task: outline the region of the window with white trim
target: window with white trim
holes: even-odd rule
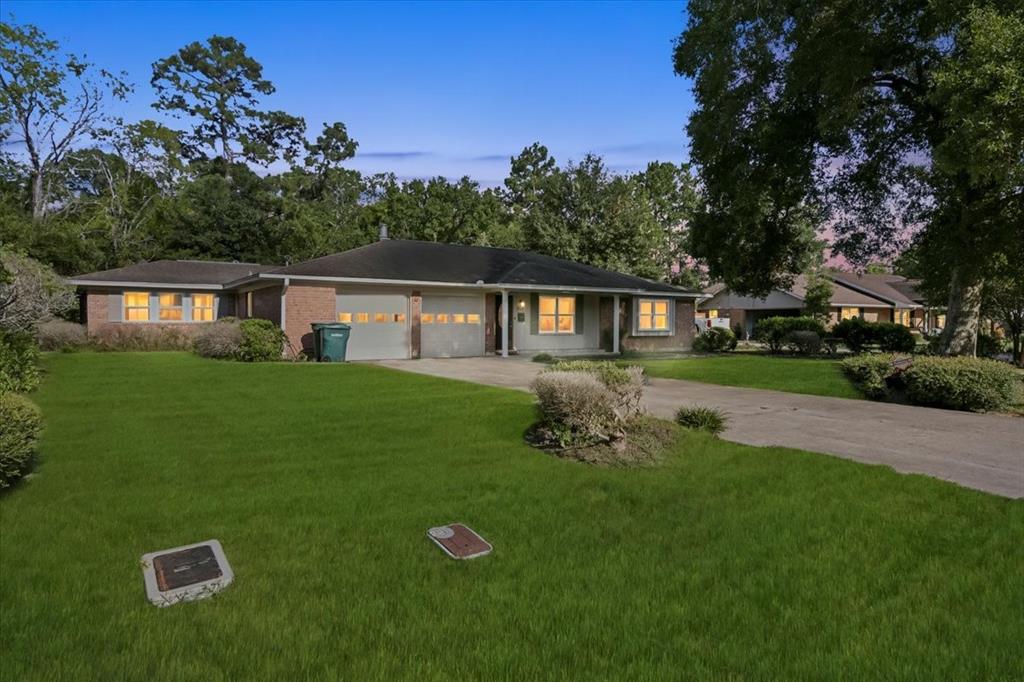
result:
[[[214,294],[192,294],[191,300],[192,302],[192,314],[191,319],[194,321],[214,321]]]
[[[851,319],[855,317],[859,317],[861,314],[860,308],[856,307],[842,307],[840,312],[840,316],[841,320]]]
[[[124,320],[136,322],[149,322],[149,292],[125,292],[123,296],[124,306]]]
[[[538,333],[543,334],[575,334],[575,312],[576,300],[574,296],[562,297],[538,296]]]
[[[669,331],[669,310],[668,301],[663,299],[638,299],[638,308],[637,327],[638,331]]]

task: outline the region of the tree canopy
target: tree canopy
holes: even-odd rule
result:
[[[687,127],[706,202],[693,219],[693,252],[736,291],[759,294],[786,283],[806,266],[817,230],[834,232],[834,249],[856,263],[893,255],[910,245],[917,247],[927,279],[946,282],[949,300],[945,345],[951,353],[973,353],[983,281],[994,275],[1002,253],[1022,238],[1024,81],[1024,11],[1018,2],[934,3],[921,0],[854,4],[837,0],[801,4],[778,0],[690,1],[688,25],[675,45],[676,72],[694,78],[697,107]]]

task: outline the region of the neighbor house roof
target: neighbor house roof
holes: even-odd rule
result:
[[[899,308],[913,308],[920,307],[920,297],[917,293],[913,282],[901,276],[889,274],[862,274],[839,271],[831,271],[831,276],[834,281],[848,287],[882,300]]]
[[[109,286],[130,285],[187,286],[195,288],[223,288],[227,283],[276,267],[249,263],[185,260],[162,260],[151,262],[146,262],[108,270],[79,275],[67,281],[74,285],[101,285]]]
[[[410,240],[384,240],[369,245],[280,268],[261,274],[261,278],[298,278],[419,282],[445,284],[504,286],[512,288],[559,288],[617,290],[698,296],[702,294],[670,285],[566,260],[513,249],[445,244]]]
[[[894,304],[890,299],[869,290],[867,286],[856,286],[848,284],[840,275],[848,277],[859,277],[853,273],[837,272],[830,272],[833,288],[830,305],[840,307],[886,307]],[[802,301],[806,300],[807,278],[803,275],[796,275],[791,287],[775,290]],[[705,293],[715,297],[724,292],[729,293],[726,285],[720,283],[712,285],[705,289]],[[894,278],[887,283],[892,289],[908,283],[900,277],[891,275],[886,277]],[[910,303],[902,302],[895,304],[899,307],[915,306],[914,302],[907,299]],[[703,302],[702,307],[706,308],[718,304],[711,300]]]

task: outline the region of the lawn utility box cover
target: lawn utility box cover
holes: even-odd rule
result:
[[[427,534],[447,555],[454,559],[469,559],[489,554],[492,550],[492,546],[465,525],[456,523],[430,528]]]
[[[233,574],[218,540],[209,540],[203,542],[145,554],[141,559],[147,596],[152,603],[159,607],[169,606],[182,601],[190,601],[205,598],[228,586],[233,581]]]

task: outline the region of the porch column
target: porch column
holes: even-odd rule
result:
[[[508,332],[509,318],[509,299],[507,290],[502,290],[501,293],[502,298],[501,313],[502,343],[501,357],[507,358],[508,354],[509,336]]]
[[[612,352],[616,354],[620,352],[620,300],[617,294],[613,295],[612,336]]]

